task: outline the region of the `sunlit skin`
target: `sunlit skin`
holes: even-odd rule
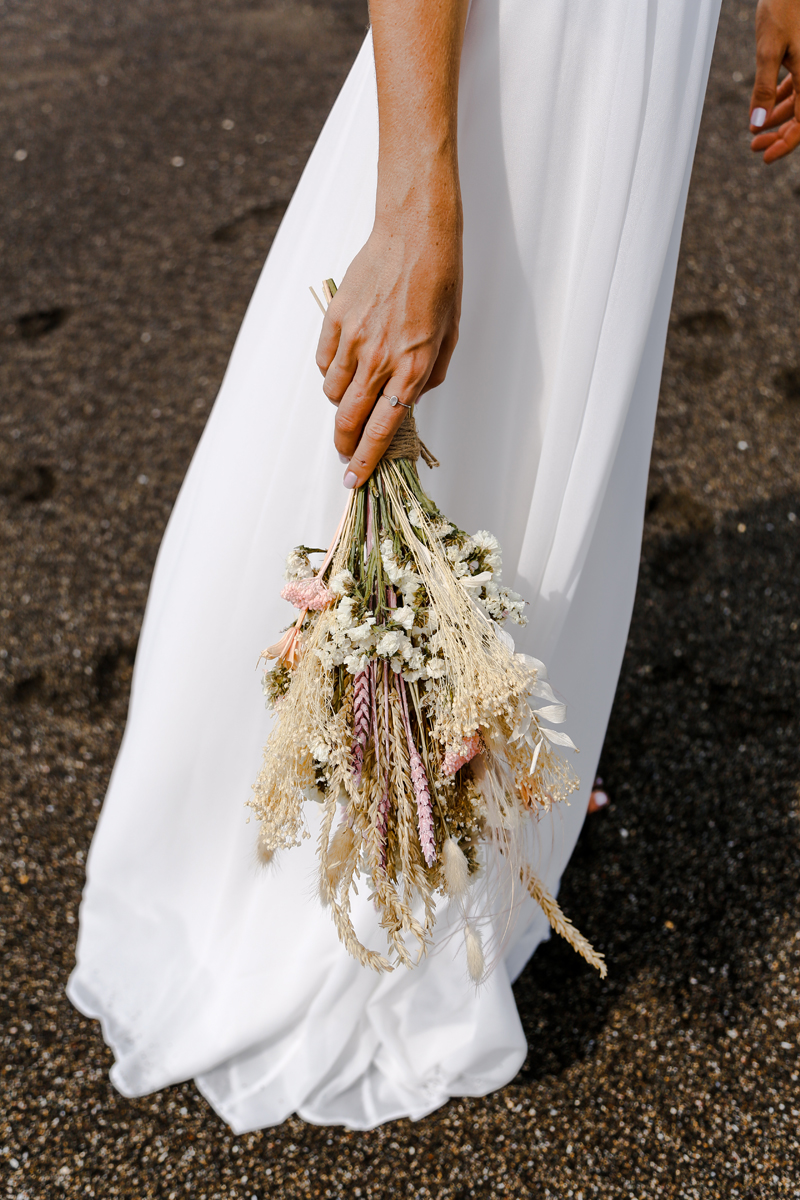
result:
[[[325,379],[322,391],[337,407],[334,445],[347,465],[345,485],[353,488],[367,480],[408,411],[399,405],[392,408],[387,398],[395,394],[403,404],[413,404],[419,395],[443,382],[458,336],[462,280],[462,214],[457,159],[457,104],[459,67],[468,0],[371,0],[370,7],[378,89],[379,131],[378,179],[375,221],[369,239],[349,267],[324,320],[316,360]]]
[[[412,405],[420,395],[442,383],[458,339],[462,281],[462,213],[457,161],[457,111],[459,64],[469,0],[370,0],[379,107],[379,155],[375,221],[368,241],[350,265],[324,320],[315,361],[324,377],[323,392],[337,408],[334,443],[345,466],[344,486],[357,487],[368,479],[405,416],[406,408],[389,405],[389,395]],[[769,165],[800,146],[800,0],[759,0],[756,15],[757,74],[750,105],[752,148]],[[610,802],[598,779],[590,795],[589,812],[597,812]],[[790,72],[779,84],[781,67]]]
[[[756,47],[757,65],[756,78],[750,105],[751,131],[760,130],[750,143],[754,152],[763,152],[763,162],[770,164],[784,157],[800,145],[800,0],[759,0],[756,13]],[[779,76],[782,66],[789,72],[779,85]],[[763,121],[753,120],[760,110],[765,114]]]

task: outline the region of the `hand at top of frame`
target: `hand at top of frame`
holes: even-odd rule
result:
[[[344,485],[353,487],[366,482],[408,412],[402,405],[412,405],[421,393],[442,383],[458,337],[462,276],[460,203],[457,197],[443,204],[417,200],[403,206],[390,218],[378,218],[368,241],[351,264],[326,314],[315,359],[325,378],[323,391],[337,407],[335,445],[342,459],[349,462]],[[396,395],[401,403],[392,408],[387,398]]]
[[[751,150],[764,153],[764,162],[769,164],[787,155],[800,144],[800,0],[759,0],[756,15],[756,37],[757,69],[750,110],[752,131],[761,130],[752,140]],[[790,72],[779,85],[778,78],[782,65]]]

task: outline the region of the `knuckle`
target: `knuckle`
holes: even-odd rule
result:
[[[357,430],[358,424],[353,415],[339,408],[335,420],[335,427],[337,434],[346,436],[351,435]]]
[[[364,339],[364,329],[361,321],[348,318],[341,324],[341,339],[347,346],[360,346]]]
[[[426,378],[435,365],[439,349],[438,345],[429,344],[418,350],[410,357],[404,374],[409,381]]]
[[[375,417],[371,423],[369,431],[369,435],[370,439],[377,443],[382,443],[392,439],[395,433],[396,425],[394,421],[388,417]]]

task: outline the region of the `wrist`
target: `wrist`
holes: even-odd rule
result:
[[[462,207],[456,155],[448,150],[438,154],[416,154],[379,162],[376,202],[376,224],[409,219],[460,233],[462,224]]]

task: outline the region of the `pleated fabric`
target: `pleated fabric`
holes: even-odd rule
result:
[[[342,275],[371,229],[376,186],[377,106],[371,42],[368,38],[334,106],[273,245],[239,334],[222,386],[168,524],[155,568],[135,668],[127,727],[89,856],[77,956],[67,993],[81,1012],[99,1019],[116,1059],[111,1078],[124,1095],[141,1095],[189,1077],[237,1133],[280,1122],[294,1111],[307,1121],[366,1129],[400,1116],[419,1118],[454,1096],[486,1094],[514,1078],[527,1050],[510,985],[548,930],[542,913],[530,902],[487,983],[471,985],[446,904],[440,907],[435,950],[419,968],[378,977],[348,958],[315,894],[315,806],[308,806],[312,838],[259,869],[246,807],[269,728],[255,658],[291,617],[279,595],[283,558],[294,544],[327,545],[344,503],[341,466],[332,446],[333,409],[322,396],[314,355],[321,320],[307,284]],[[462,61],[459,137],[465,217],[465,290],[460,342],[444,385],[424,398],[417,411],[422,434],[443,464],[423,481],[444,511],[463,528],[493,530],[503,545],[506,581],[532,602],[517,647],[544,659],[569,708],[567,728],[580,749],[581,793],[539,825],[540,873],[555,891],[582,824],[620,668],[634,598],[653,425],[685,203],[720,0],[472,0]],[[363,890],[354,910],[359,931],[378,947],[381,933]]]

